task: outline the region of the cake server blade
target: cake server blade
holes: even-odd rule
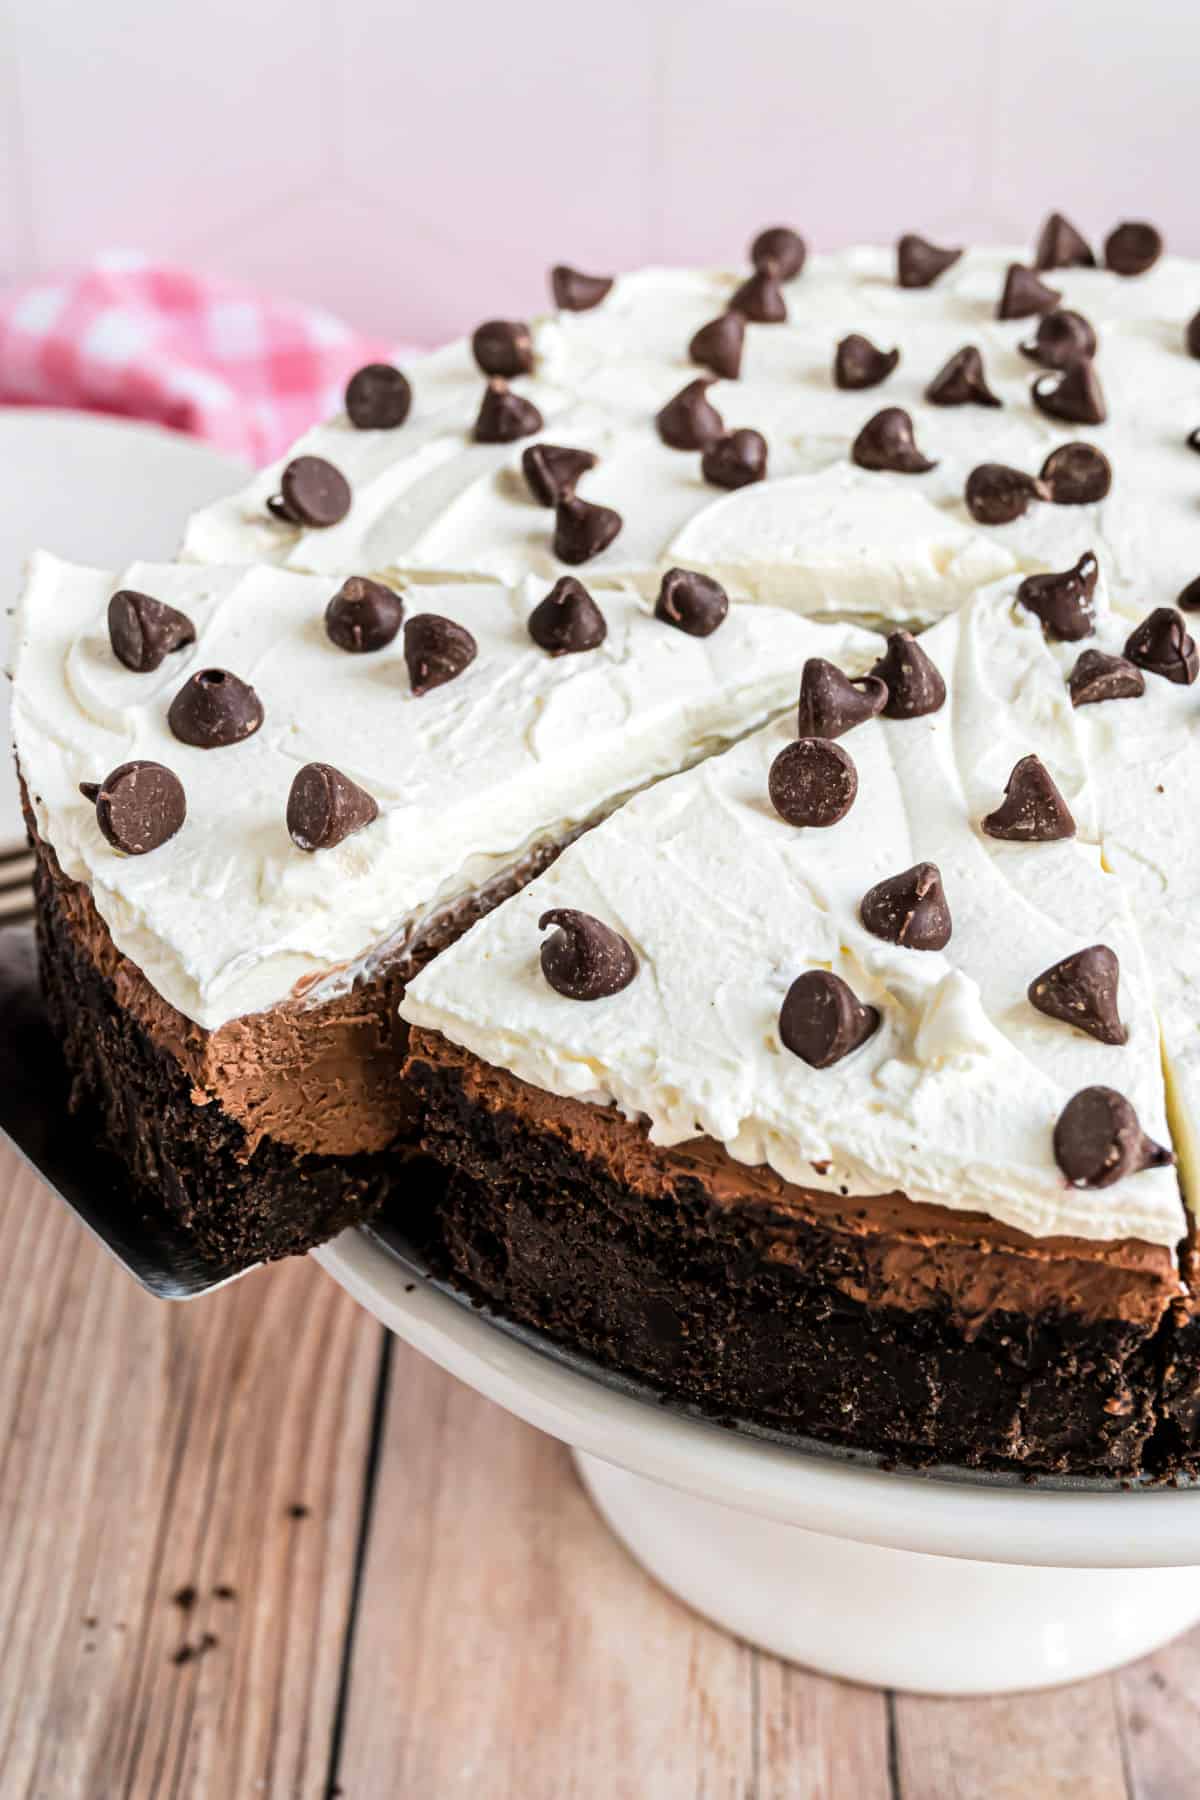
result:
[[[247,1270],[208,1256],[167,1220],[144,1215],[118,1162],[97,1143],[93,1130],[68,1114],[69,1077],[50,1027],[37,976],[33,929],[0,927],[0,1132],[125,1269],[151,1294],[164,1299],[187,1300],[224,1284]]]

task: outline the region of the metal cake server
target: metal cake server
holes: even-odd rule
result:
[[[209,1291],[248,1271],[206,1255],[168,1220],[143,1216],[132,1198],[119,1164],[97,1144],[90,1130],[67,1112],[69,1079],[50,1028],[38,981],[32,928],[0,927],[0,1131],[106,1248],[148,1292],[162,1299],[184,1300]]]

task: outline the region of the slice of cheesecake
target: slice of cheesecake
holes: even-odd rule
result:
[[[790,698],[799,668],[817,646],[862,668],[878,645],[852,628],[818,628],[782,612],[726,604],[710,587],[669,585],[661,612],[627,589],[591,598],[583,588],[459,583],[404,592],[263,568],[138,564],[118,577],[40,555],[33,560],[17,620],[13,729],[36,852],[43,974],[56,1026],[76,1077],[77,1102],[94,1110],[144,1198],[164,1203],[225,1256],[249,1261],[302,1249],[371,1210],[389,1182],[402,1181],[416,1135],[415,1106],[401,1074],[406,1034],[396,1007],[411,974],[627,795],[756,727]]]
[[[1185,1461],[1200,1453],[1200,1325],[1195,1317],[1200,1281],[1195,1212],[1200,1203],[1200,965],[1196,953],[1196,919],[1200,911],[1200,857],[1195,820],[1200,771],[1200,657],[1190,634],[1195,618],[1176,609],[1147,606],[1137,621],[1099,614],[1093,632],[1078,642],[1048,642],[1066,691],[1077,697],[1074,715],[1089,773],[1088,803],[1101,839],[1105,863],[1123,886],[1149,958],[1161,1038],[1170,1124],[1189,1215],[1184,1267],[1189,1293],[1172,1309],[1176,1327],[1164,1352],[1166,1452]]]

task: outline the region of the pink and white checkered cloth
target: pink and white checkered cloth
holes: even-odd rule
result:
[[[258,464],[275,460],[308,425],[339,408],[346,380],[362,364],[388,355],[381,344],[358,335],[324,311],[294,302],[268,299],[222,280],[154,262],[136,253],[107,253],[71,277],[39,282],[0,296],[0,403],[45,405],[95,410],[145,419],[192,434]]]

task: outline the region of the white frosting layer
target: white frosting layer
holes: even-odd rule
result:
[[[1049,278],[1095,326],[1110,422],[1099,428],[1060,425],[1035,410],[1029,393],[1041,369],[1018,352],[1038,321],[998,322],[993,314],[1009,261],[1028,261],[1024,250],[972,249],[929,290],[899,289],[890,248],[811,257],[801,277],[787,286],[788,323],[748,326],[741,378],[709,390],[729,429],[753,425],[768,438],[770,481],[727,494],[701,480],[699,455],[670,450],[657,438],[655,411],[699,371],[686,360],[693,331],[722,311],[742,274],[653,269],[620,278],[599,308],[534,320],[535,375],[514,384],[542,409],[546,441],[594,450],[601,462],[578,486],[582,497],[616,507],[626,521],[619,537],[583,570],[589,582],[632,579],[645,589],[674,561],[734,577],[747,594],[809,611],[838,611],[876,619],[932,619],[952,609],[970,591],[1012,569],[1065,567],[1089,546],[1107,562],[1115,604],[1127,610],[1170,601],[1197,570],[1195,494],[1199,465],[1183,438],[1200,420],[1200,364],[1183,352],[1183,325],[1200,304],[1200,264],[1166,257],[1146,276],[1130,281],[1101,270],[1060,269]],[[552,554],[553,513],[533,503],[519,469],[528,443],[484,447],[469,440],[484,383],[464,343],[413,365],[414,412],[399,431],[359,432],[343,416],[313,430],[293,449],[331,459],[350,479],[355,501],[345,521],[328,531],[299,530],[271,522],[264,509],[282,466],[262,472],[239,494],[196,515],[187,531],[186,554],[207,561],[267,560],[327,572],[554,576],[564,571]],[[1105,502],[1085,507],[1039,505],[1005,528],[975,525],[961,499],[967,474],[982,461],[1009,463],[1035,473],[1052,447],[1080,437],[1101,445],[1114,464],[1114,487]],[[919,445],[939,466],[924,476],[870,473],[849,462],[849,446],[863,423],[884,405],[911,411]],[[978,346],[1003,409],[930,407],[923,389],[952,353],[968,342]],[[871,391],[839,392],[830,375],[836,341],[855,329],[903,355],[895,375]]]
[[[1177,1243],[1184,1223],[1174,1169],[1147,1170],[1101,1191],[1068,1187],[1053,1158],[1052,1128],[1068,1098],[1088,1084],[1115,1086],[1135,1105],[1145,1131],[1165,1142],[1167,1122],[1154,1001],[1139,934],[1120,882],[1101,862],[1085,738],[1036,620],[1012,607],[1009,582],[933,628],[922,641],[948,681],[947,706],[919,721],[872,721],[841,740],[859,770],[859,795],[848,816],[828,830],[799,830],[781,821],[767,799],[767,769],[795,729],[790,717],[633,801],[424,970],[408,990],[402,1013],[542,1088],[648,1117],[653,1141],[669,1145],[705,1134],[746,1164],[768,1163],[787,1179],[858,1193],[895,1190],[955,1209],[977,1209],[1032,1234]],[[540,973],[538,915],[551,906],[577,907],[611,924],[635,946],[640,973],[621,995],[584,1005],[552,991]],[[809,967],[833,969],[883,1014],[880,1031],[837,1066],[817,1072],[781,1047],[778,1010],[792,979]],[[1063,956],[1100,941],[1118,953],[1127,1045],[1111,1048],[1033,1010],[1025,994],[1031,980]],[[886,944],[862,928],[857,906],[869,886],[922,860],[940,867],[954,928],[944,952],[920,952]],[[979,831],[979,820],[998,804],[1015,761],[1036,750],[1077,812],[1076,839],[1028,846],[996,840]]]
[[[825,641],[821,629],[774,609],[735,607],[713,637],[699,640],[654,619],[649,604],[627,589],[602,594],[608,637],[595,651],[552,659],[533,644],[525,624],[545,585],[424,587],[406,597],[406,613],[440,612],[468,628],[478,643],[477,660],[457,679],[418,698],[412,695],[400,638],[376,654],[350,655],[330,644],[322,620],[335,583],[273,569],[137,564],[119,577],[36,556],[15,622],[14,735],[38,825],[69,877],[85,881],[117,945],[179,1011],[208,1029],[286,998],[298,984],[320,981],[510,865],[541,838],[559,839],[630,792],[760,723],[793,697],[800,665]],[[162,761],[184,782],[189,816],[176,838],[149,855],[128,858],[107,845],[78,786],[135,757]],[[381,817],[333,850],[307,854],[294,847],[284,826],[287,795],[295,770],[310,760],[331,762],[376,797]],[[167,727],[167,705],[190,674],[209,665],[227,668],[254,685],[266,711],[262,730],[241,744],[205,751],[180,743]],[[111,652],[105,621],[108,598],[118,585],[145,591],[185,611],[198,640],[150,673],[129,672]],[[870,640],[848,628],[829,628],[828,654],[868,661]]]

